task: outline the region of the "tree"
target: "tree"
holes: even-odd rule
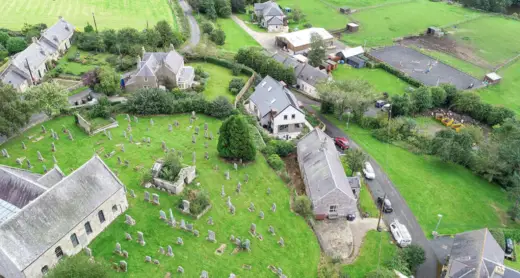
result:
[[[131,113],[139,114],[143,115],[164,114],[168,114],[172,112],[171,104],[173,100],[173,98],[171,94],[161,89],[155,88],[150,89],[141,89],[132,94],[128,100],[126,105],[126,109]]]
[[[169,153],[166,157],[163,164],[163,167],[160,174],[159,173],[160,178],[170,181],[174,181],[177,176],[182,168],[182,165],[177,155],[173,153]]]
[[[308,63],[313,66],[315,67],[319,66],[326,57],[326,50],[325,43],[323,39],[319,34],[315,32],[311,34],[311,46],[310,44],[311,49],[308,53]]]
[[[155,26],[155,30],[158,31],[161,37],[161,40],[157,47],[169,47],[170,45],[171,44],[176,47],[180,46],[184,41],[184,38],[181,33],[177,32],[174,32],[172,26],[165,20],[163,20],[158,22]]]
[[[366,153],[359,149],[353,149],[346,152],[345,153],[345,159],[349,167],[349,169],[351,169],[353,173],[357,172],[361,172],[363,170],[365,162],[369,159]]]
[[[303,195],[299,196],[297,196],[294,203],[294,211],[302,216],[302,217],[307,218],[312,216],[313,215],[312,204],[310,200],[307,196]]]
[[[4,32],[0,32],[0,44],[4,46],[6,46],[7,41],[10,37],[8,33]]]
[[[371,105],[377,96],[377,95],[370,84],[364,80],[358,79],[352,80],[337,80],[333,82],[329,82],[319,83],[317,86],[318,93],[322,101],[330,102],[334,104],[334,110],[339,119],[346,112],[347,108],[354,114],[354,119],[360,120],[369,105]]]
[[[297,8],[296,8],[291,11],[292,16],[291,17],[294,22],[298,23],[303,20],[304,20],[305,16],[301,9]]]
[[[404,116],[408,116],[410,113],[412,109],[412,104],[408,93],[403,95],[393,95],[391,98],[391,103],[392,115],[393,117]]]
[[[443,107],[446,103],[446,91],[441,87],[431,87],[430,90],[432,101],[433,108],[434,107]]]
[[[226,36],[225,32],[223,30],[219,29],[214,29],[216,30],[213,30],[210,36],[211,40],[217,45],[223,45],[225,44]]]
[[[68,100],[68,92],[58,84],[54,82],[46,82],[39,85],[30,87],[24,94],[24,98],[29,102],[31,106],[34,111],[40,111],[45,113],[49,118],[54,114],[59,114],[60,110],[64,109],[70,106]]]
[[[87,21],[87,25],[84,27],[84,31],[85,33],[94,32],[94,30],[93,26],[89,23]]]
[[[160,33],[155,29],[146,29],[142,31],[143,40],[147,46],[151,46],[153,48],[157,48],[162,42],[162,38]]]
[[[231,0],[231,4],[232,12],[237,13],[244,13],[246,5],[244,0]]]
[[[214,27],[212,23],[208,21],[206,21],[201,24],[202,33],[203,32],[205,34],[211,34],[214,29]]]
[[[217,14],[215,6],[214,0],[202,0],[200,9],[202,13],[205,13],[208,19],[209,18],[211,20],[216,20],[217,18]]]
[[[215,5],[215,9],[217,13],[218,16],[224,18],[230,17],[232,11],[231,4],[230,0],[214,0]]]
[[[246,161],[255,160],[256,150],[250,131],[249,127],[245,119],[240,115],[233,115],[223,122],[222,126],[220,128],[220,134],[217,147],[220,156],[224,158],[233,159],[242,159]]]
[[[218,96],[217,98],[208,104],[206,114],[207,114],[213,117],[220,118],[225,118],[229,116],[233,113],[234,109],[234,107],[226,97],[222,96]]]
[[[431,96],[430,91],[427,87],[420,87],[411,93],[411,97],[412,107],[414,113],[421,113],[431,108],[432,108],[432,100]]]
[[[8,85],[0,85],[0,134],[8,137],[14,134],[27,124],[31,116],[31,108],[28,102],[22,100],[16,90],[12,86]]]
[[[22,51],[27,47],[27,43],[26,42],[23,38],[17,37],[11,37],[7,40],[6,45],[6,49],[8,50],[9,54],[14,54]]]
[[[99,93],[102,93],[108,96],[116,95],[121,92],[120,85],[120,76],[116,73],[114,69],[110,67],[102,67],[96,69],[97,79],[98,83],[94,85],[94,90]]]
[[[432,141],[432,146],[433,154],[437,155],[444,161],[449,161],[457,163],[467,167],[470,167],[474,161],[474,156],[472,148],[474,140],[470,134],[466,132],[462,132],[458,133],[452,129],[444,129],[436,133],[436,134]]]
[[[118,42],[117,32],[113,29],[106,29],[108,30],[104,30],[100,33],[103,42],[105,46],[106,50],[112,53],[117,53],[118,55],[118,51],[116,46]]]
[[[234,95],[237,95],[244,86],[245,85],[245,81],[241,78],[233,78],[230,82],[228,88],[230,92]]]
[[[87,51],[97,51],[95,52],[104,51],[105,49],[105,45],[103,42],[103,38],[97,33],[93,32],[91,33],[77,33],[77,44],[79,49]]]
[[[87,278],[109,278],[111,271],[109,267],[103,264],[98,262],[92,261],[87,257],[82,255],[77,255],[72,257],[68,257],[64,259],[52,269],[49,271],[45,277],[50,278],[74,278],[78,277]]]
[[[275,154],[271,154],[267,159],[268,164],[276,171],[281,171],[283,168],[284,170],[285,165],[284,161],[281,159],[279,155]]]
[[[425,260],[425,252],[422,247],[416,244],[411,244],[411,245],[403,249],[401,249],[402,255],[408,266],[408,267],[412,273],[416,272],[418,266],[422,264]]]

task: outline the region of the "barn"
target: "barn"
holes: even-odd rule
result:
[[[297,53],[301,53],[310,48],[311,42],[311,34],[316,33],[320,35],[324,42],[326,47],[333,46],[333,42],[334,38],[330,33],[323,28],[317,28],[313,27],[313,28],[304,29],[302,30],[289,33],[281,34],[276,36],[276,45],[281,48],[291,51],[295,54]]]

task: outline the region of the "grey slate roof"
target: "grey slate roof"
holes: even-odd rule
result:
[[[254,6],[254,10],[257,11],[261,11],[262,15],[265,16],[282,16],[284,15],[283,11],[279,8],[278,4],[272,1],[266,1],[268,2],[260,3],[255,3]]]
[[[295,70],[295,74],[298,80],[299,79],[300,79],[313,86],[318,82],[324,80],[328,79],[328,74],[314,67],[307,63],[300,63],[300,64]]]
[[[57,23],[45,30],[42,36],[48,43],[52,44],[57,48],[62,42],[70,37],[74,32],[74,26],[62,18],[60,18],[60,19]]]
[[[41,185],[46,186],[44,187],[50,188],[60,181],[66,176],[56,164],[52,169],[38,179],[37,182]]]
[[[48,189],[36,183],[32,175],[25,173],[21,170],[5,166],[0,166],[0,199],[17,207],[18,208],[22,208],[41,195]]]
[[[193,76],[194,76],[195,71],[193,67],[189,66],[181,69],[181,74],[179,80],[179,82],[184,82],[189,79]]]
[[[5,73],[2,77],[2,82],[5,84],[10,84],[16,87],[17,87],[23,83],[26,79],[21,75],[15,71],[11,69],[8,68]],[[11,65],[8,67],[12,67]]]
[[[170,50],[169,52],[144,52],[142,59],[139,63],[139,68],[135,75],[130,75],[129,80],[125,83],[128,85],[136,82],[136,80],[132,77],[136,76],[151,77],[156,76],[161,66],[164,66],[176,75],[181,71],[184,59],[179,53],[174,50]]]
[[[137,72],[136,76],[151,77],[155,76],[154,72],[153,72],[147,64],[144,64],[138,72]]]
[[[18,269],[23,269],[32,263],[43,253],[51,247],[60,239],[69,233],[72,228],[76,226],[87,216],[93,212],[111,196],[124,187],[121,182],[99,157],[96,155],[79,168],[56,184],[46,192],[9,219],[0,225],[0,250],[3,250]]]
[[[286,88],[278,81],[267,75],[255,88],[255,92],[251,95],[250,100],[256,105],[259,110],[262,118],[271,111],[275,111],[275,116],[289,106],[293,106],[297,110],[301,111],[297,102],[295,95]]]
[[[356,199],[353,193],[345,173],[337,150],[332,139],[319,128],[315,129],[303,137],[297,144],[298,152],[298,159],[303,168],[303,172],[307,181],[309,197],[313,203],[318,201],[330,193],[338,189],[344,194],[355,201]],[[356,202],[352,202],[355,206]]]
[[[284,64],[284,66],[293,68],[294,70],[298,65],[302,64],[295,59],[295,58],[279,53],[276,53],[271,56],[271,57],[277,61],[283,64]]]
[[[177,52],[173,50],[169,52],[168,52],[164,60],[165,65],[169,68],[176,74],[178,73],[181,68],[183,61],[183,57]]]
[[[273,17],[267,21],[267,24],[270,25],[283,25],[283,20],[278,17]]]

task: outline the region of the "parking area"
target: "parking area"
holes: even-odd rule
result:
[[[413,49],[399,45],[395,45],[370,51],[371,56],[380,61],[386,63],[404,73],[428,86],[436,86],[443,83],[449,83],[454,85],[459,89],[478,88],[484,86],[483,82],[469,75],[417,51]]]

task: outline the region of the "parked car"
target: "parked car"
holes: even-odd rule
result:
[[[378,205],[381,209],[382,206],[382,211],[386,213],[390,213],[394,211],[393,210],[390,200],[388,198],[384,198],[384,200],[383,201],[383,197],[378,197],[377,201]]]
[[[506,255],[510,255],[512,254],[514,249],[514,245],[512,240],[511,238],[507,238],[505,241],[505,253]]]
[[[371,164],[367,161],[365,164],[363,171],[365,178],[370,180],[375,179],[375,173],[373,168]]]
[[[412,238],[405,225],[399,223],[397,219],[395,219],[390,225],[390,230],[397,244],[401,247],[405,247],[409,246],[412,242]]]
[[[350,148],[348,139],[344,137],[335,137],[334,139],[335,145],[339,147],[339,148],[343,150],[348,149]]]
[[[386,101],[382,100],[377,100],[375,104],[375,107],[378,108],[382,108],[386,103]]]

